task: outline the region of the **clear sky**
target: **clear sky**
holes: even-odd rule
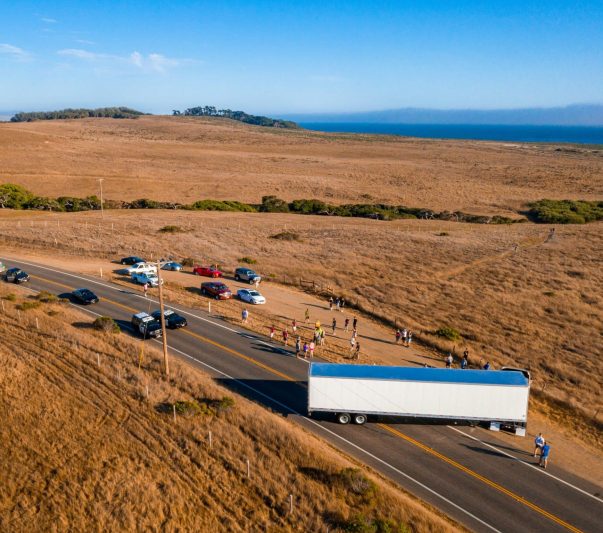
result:
[[[83,106],[128,105],[148,112],[167,112],[197,105],[210,105],[267,114],[293,112],[358,111],[405,107],[467,108],[498,108],[564,105],[574,103],[603,103],[603,1],[515,0],[383,1],[328,0],[272,1],[175,1],[0,0],[0,110],[41,110]]]

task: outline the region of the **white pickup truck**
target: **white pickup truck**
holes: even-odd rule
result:
[[[157,274],[157,269],[156,265],[148,263],[135,263],[134,265],[130,266],[125,269],[129,275],[145,273],[150,274],[150,273]]]
[[[147,284],[152,287],[157,287],[159,284],[159,280],[158,276],[154,273],[136,273],[131,276],[132,281],[138,284],[142,285]],[[161,281],[163,284],[163,279]]]

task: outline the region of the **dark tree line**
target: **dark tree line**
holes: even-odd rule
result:
[[[249,124],[267,127],[286,128],[299,128],[295,122],[279,119],[274,119],[263,116],[251,115],[241,111],[235,111],[228,109],[217,109],[213,106],[199,106],[186,109],[182,112],[178,110],[173,110],[173,116],[211,116],[227,118]]]
[[[95,117],[120,119],[124,118],[137,118],[145,113],[126,107],[104,107],[106,108],[88,109],[83,108],[77,109],[68,108],[61,110],[42,112],[21,112],[16,114],[11,118],[11,122],[27,122],[39,120],[74,119],[88,118]]]

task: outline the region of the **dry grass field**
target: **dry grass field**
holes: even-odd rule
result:
[[[65,194],[83,196],[99,193],[97,178],[104,178],[105,198],[119,200],[143,198],[186,203],[206,198],[259,202],[262,195],[274,194],[288,200],[299,198],[317,198],[334,203],[381,202],[443,210],[507,214],[529,201],[543,198],[596,200],[603,197],[603,153],[602,149],[488,142],[427,140],[351,134],[332,134],[254,127],[222,119],[173,117],[143,117],[136,120],[99,119],[0,124],[0,179],[20,184],[39,195],[56,196]]]
[[[236,395],[231,406],[219,400],[232,394],[206,376],[172,360],[172,380],[168,383],[160,377],[160,355],[147,346],[140,368],[138,364],[141,344],[123,334],[100,333],[90,328],[91,317],[60,303],[40,303],[37,308],[24,310],[36,300],[27,290],[11,287],[17,298],[7,298],[9,286],[0,287],[3,306],[0,328],[0,397],[0,438],[3,446],[0,456],[0,530],[16,532],[49,531],[311,531],[337,530],[359,517],[402,525],[413,531],[454,531],[455,525],[373,475],[354,470],[357,466],[295,425]],[[177,401],[192,402],[208,407],[199,414],[178,414],[174,421],[171,406]],[[250,459],[251,475],[247,477],[246,459]],[[290,493],[295,505],[290,513]],[[212,433],[212,447],[207,438]]]
[[[300,277],[329,284],[351,304],[377,317],[412,328],[418,341],[442,351],[454,350],[458,356],[468,346],[471,363],[528,367],[533,372],[535,392],[578,413],[590,424],[600,404],[603,381],[602,345],[603,321],[601,261],[603,238],[602,224],[558,227],[554,238],[547,243],[548,227],[529,224],[493,226],[415,220],[390,222],[294,215],[156,211],[148,212],[109,211],[101,225],[99,213],[57,214],[5,212],[0,223],[0,238],[4,244],[49,254],[114,258],[126,255],[194,257],[201,262],[218,263],[230,271],[244,255],[257,259],[256,269],[280,283],[297,284]],[[455,328],[464,338],[452,343],[432,334],[444,325]],[[270,237],[286,228],[300,236],[298,241],[282,241]],[[164,234],[157,231],[166,224],[180,225],[184,233]],[[602,444],[600,425],[587,438],[593,443]],[[303,307],[291,300],[298,317],[302,317]]]

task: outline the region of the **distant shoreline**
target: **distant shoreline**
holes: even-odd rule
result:
[[[603,126],[555,126],[507,125],[445,124],[395,124],[360,122],[302,122],[297,123],[302,127],[309,130],[336,133],[353,133],[406,136],[410,137],[440,139],[512,142],[548,143],[563,143],[593,145],[603,145]]]

